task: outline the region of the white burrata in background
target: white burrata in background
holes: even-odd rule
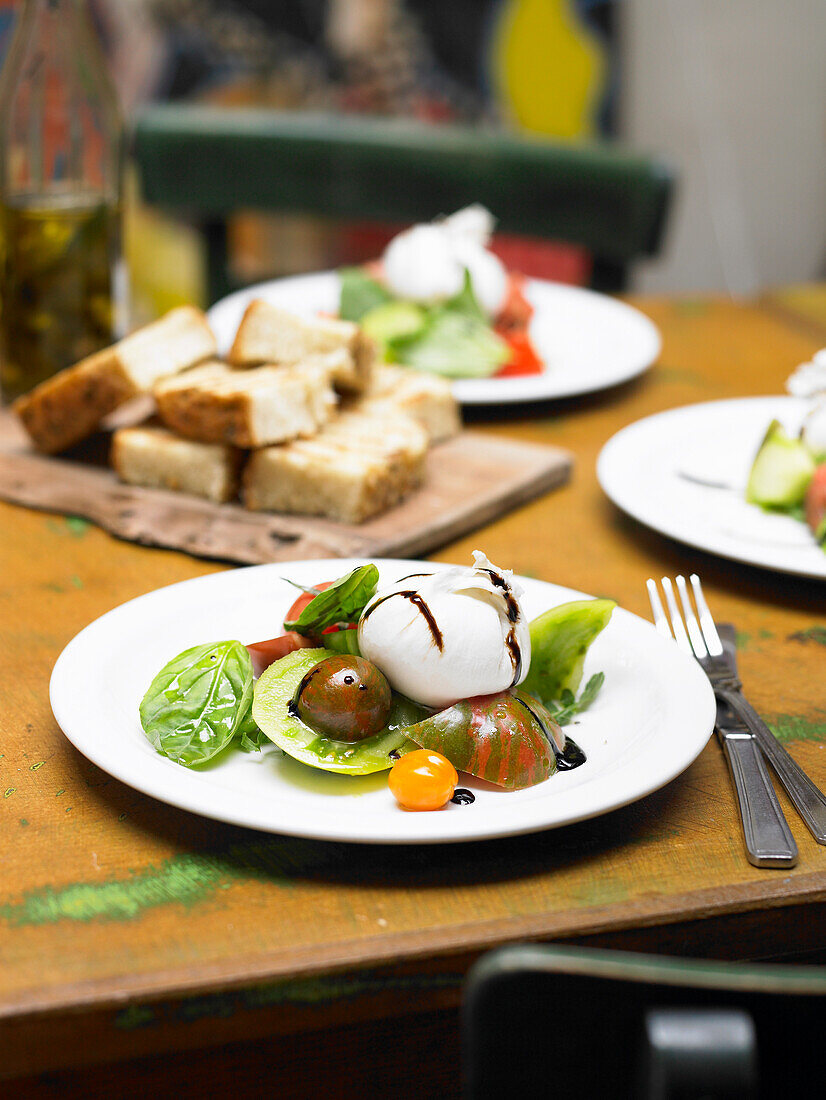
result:
[[[500,692],[520,683],[528,673],[530,662],[530,636],[528,622],[520,602],[521,590],[511,579],[511,573],[493,566],[482,553],[476,551],[472,568],[454,567],[432,574],[411,575],[379,590],[364,610],[359,623],[358,637],[361,654],[379,667],[395,690],[428,707],[443,708],[463,698]]]
[[[826,349],[822,349],[814,354],[811,361],[800,365],[787,380],[786,385],[787,391],[794,396],[803,397],[814,397],[821,394],[826,394]]]
[[[826,462],[826,399],[813,407],[807,415],[802,428],[802,438],[807,447],[818,462]]]
[[[464,270],[468,270],[475,295],[482,309],[491,317],[499,313],[504,304],[507,290],[507,275],[501,261],[487,248],[494,224],[492,216],[482,205],[475,204],[439,221],[414,226],[398,235],[389,243],[383,257],[384,280],[389,290],[399,298],[425,304],[432,304],[449,299],[461,291],[464,280]]]

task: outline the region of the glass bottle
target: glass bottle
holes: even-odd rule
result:
[[[84,0],[24,0],[9,52],[0,75],[0,394],[7,403],[59,370],[112,343],[123,331],[125,305],[121,242],[122,130],[115,92]]]

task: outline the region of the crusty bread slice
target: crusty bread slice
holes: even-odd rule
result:
[[[229,445],[201,443],[180,438],[159,425],[146,425],[119,429],[112,435],[111,462],[121,480],[134,485],[173,490],[195,495],[216,502],[227,502],[237,495],[243,452]]]
[[[258,447],[314,434],[333,414],[337,401],[329,382],[329,373],[322,367],[312,369],[306,365],[301,368],[264,366],[247,370],[234,370],[221,362],[211,361],[178,376],[160,381],[154,391],[159,416],[166,426],[184,437],[210,443],[227,443],[246,448]]]
[[[422,483],[428,436],[422,427],[405,415],[383,415],[379,417],[345,411],[313,438],[255,451],[246,466],[243,477],[243,498],[249,509],[321,516],[356,524],[387,509]]]
[[[369,385],[377,354],[376,344],[354,323],[337,319],[319,317],[310,321],[296,316],[259,299],[249,303],[227,357],[229,362],[238,367],[248,367],[264,363],[284,365],[299,363],[308,358],[335,352],[346,352],[346,357],[340,355],[333,377],[336,388],[345,393],[362,393]]]
[[[45,453],[55,453],[66,449],[94,432],[102,419],[127,400],[150,389],[157,380],[190,367],[216,354],[215,339],[204,314],[193,307],[183,306],[173,310],[160,319],[136,331],[111,347],[87,358],[47,380],[16,401],[13,407],[37,448]]]
[[[449,381],[441,377],[396,365],[382,365],[377,368],[369,390],[363,396],[347,401],[347,409],[378,416],[396,413],[409,415],[426,429],[431,444],[443,441],[457,434],[462,426],[460,410]]]

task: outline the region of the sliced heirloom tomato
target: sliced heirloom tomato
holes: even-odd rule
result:
[[[390,716],[385,727],[374,735],[355,742],[343,741],[322,735],[302,721],[294,704],[295,697],[304,678],[315,666],[329,657],[329,651],[319,648],[293,653],[267,670],[254,687],[252,715],[260,730],[288,755],[307,765],[327,771],[353,775],[362,775],[390,769],[399,756],[417,747],[405,737],[404,730],[419,721],[424,716],[424,708],[400,696],[393,696]]]
[[[511,790],[530,787],[548,778],[557,770],[556,752],[564,746],[564,734],[541,703],[517,689],[463,700],[401,731],[408,738],[422,748],[436,751],[448,759],[455,768]]]

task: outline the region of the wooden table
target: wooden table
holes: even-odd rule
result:
[[[0,543],[2,691],[0,699],[2,826],[0,837],[0,1074],[27,1076],[7,1087],[16,1097],[221,1095],[230,1090],[298,1098],[326,1088],[331,1095],[456,1095],[457,1009],[462,978],[472,960],[492,945],[528,938],[727,958],[822,958],[826,917],[826,849],[816,845],[781,793],[801,853],[792,873],[755,869],[747,863],[725,763],[715,741],[677,781],[631,806],[589,822],[522,838],[435,848],[352,847],[257,834],[173,810],[107,777],[69,746],[51,716],[47,687],[52,664],[68,640],[89,621],[122,602],[156,587],[223,568],[185,555],[119,542],[82,522],[3,505]],[[661,364],[639,380],[599,396],[473,421],[484,432],[565,446],[577,455],[573,482],[433,555],[440,560],[466,562],[475,546],[519,572],[615,599],[646,618],[645,577],[698,569],[717,617],[733,620],[741,633],[741,670],[751,697],[816,781],[826,785],[826,585],[738,565],[676,544],[625,519],[600,492],[593,470],[600,447],[621,426],[660,410],[702,400],[780,392],[790,371],[826,341],[826,286],[795,294],[778,292],[752,304],[708,299],[636,301],[663,330]]]

